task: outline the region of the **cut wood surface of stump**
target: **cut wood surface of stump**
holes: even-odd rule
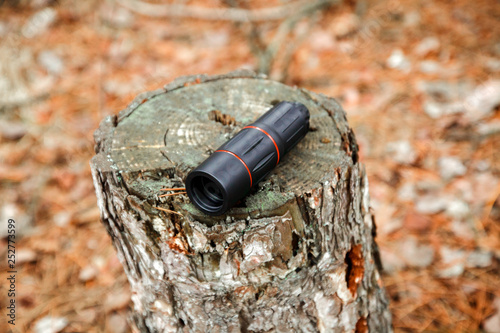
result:
[[[368,182],[363,167],[358,161],[357,145],[343,110],[334,99],[273,81],[244,70],[218,76],[199,75],[179,78],[160,90],[142,94],[124,111],[104,119],[95,134],[96,152],[91,165],[102,221],[114,244],[131,286],[133,306],[131,319],[141,332],[392,332],[388,301],[381,281],[378,249],[374,240],[375,226],[369,208]],[[267,178],[256,186],[247,197],[223,216],[208,216],[197,210],[185,194],[160,197],[163,188],[182,188],[187,174],[244,126],[254,121],[274,104],[283,100],[302,102],[310,110],[310,131],[302,141],[284,157]]]

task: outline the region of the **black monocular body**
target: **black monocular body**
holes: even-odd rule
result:
[[[265,178],[280,161],[307,133],[309,129],[309,110],[301,103],[283,101],[273,107],[252,124],[245,127],[232,138],[220,147],[208,158],[196,168],[187,175],[186,182],[186,191],[192,202],[197,208],[209,215],[221,215],[249,193],[251,188]]]

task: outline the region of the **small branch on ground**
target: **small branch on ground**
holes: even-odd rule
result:
[[[280,25],[271,42],[266,45],[263,40],[264,39],[258,28],[254,22],[249,22],[252,26],[248,38],[251,50],[258,57],[258,66],[257,71],[264,74],[269,75],[272,66],[277,57],[279,49],[280,51],[285,41],[298,22],[305,17],[311,22],[306,32],[309,32],[313,24],[317,21],[318,17],[313,14],[330,6],[342,2],[339,0],[320,0],[306,5],[296,12],[287,17]],[[294,51],[307,34],[307,33],[299,35],[300,42],[290,43],[285,49],[283,53],[284,66],[288,66]],[[286,78],[284,72],[288,68],[282,68],[279,79]]]
[[[238,8],[208,8],[188,5],[170,4],[157,4],[149,3],[137,0],[115,0],[121,5],[137,13],[154,17],[177,17],[219,21],[250,22],[281,20],[286,18],[293,14],[300,12],[310,12],[322,7],[340,1],[338,0],[318,0],[314,1],[306,0],[301,0],[280,6],[250,10]]]

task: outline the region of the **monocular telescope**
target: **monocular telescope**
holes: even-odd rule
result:
[[[220,147],[202,163],[188,174],[186,181],[186,191],[193,204],[204,213],[211,215],[222,215],[250,192],[251,188],[264,179],[283,158],[307,133],[309,129],[309,111],[302,103],[283,101],[273,107],[251,124],[242,128],[235,136]]]

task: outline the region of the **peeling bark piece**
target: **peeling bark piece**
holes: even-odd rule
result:
[[[163,89],[139,95],[123,112],[104,119],[95,134],[95,156],[90,163],[102,221],[114,244],[131,286],[133,303],[132,320],[141,332],[341,332],[352,331],[391,332],[392,328],[387,296],[380,282],[378,249],[374,240],[375,228],[369,208],[368,184],[363,166],[358,162],[356,141],[343,110],[335,100],[322,95],[284,85],[246,71],[239,71],[217,76],[200,75],[178,78]],[[207,216],[196,209],[185,194],[159,197],[163,188],[183,188],[186,175],[220,145],[280,100],[298,101],[306,105],[311,112],[311,131],[241,203],[222,216]]]
[[[346,256],[347,272],[346,276],[347,286],[353,296],[356,297],[358,288],[363,278],[364,272],[364,260],[362,254],[362,245],[358,244],[353,247],[347,254]]]

